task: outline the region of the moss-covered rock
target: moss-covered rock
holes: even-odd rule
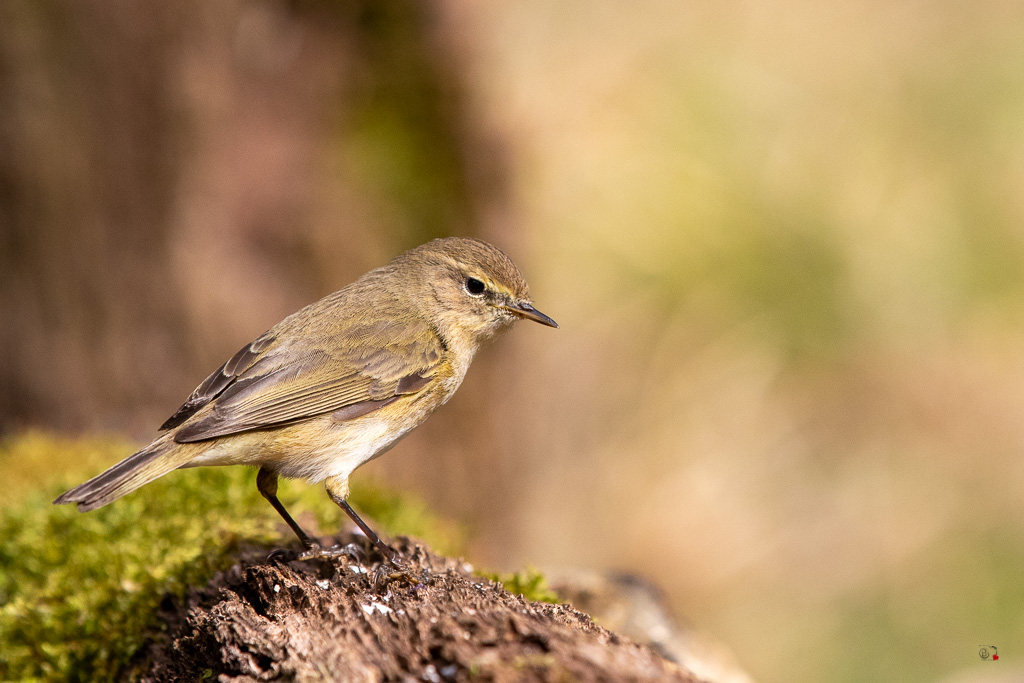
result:
[[[116,439],[62,439],[29,432],[0,441],[0,478],[10,493],[0,506],[0,680],[109,680],[126,678],[133,653],[162,627],[156,612],[164,598],[181,598],[189,586],[202,584],[234,561],[241,546],[296,545],[296,540],[255,488],[255,470],[244,468],[201,468],[175,472],[110,505],[83,515],[72,507],[51,505],[55,495],[133,452],[130,444]],[[431,516],[420,503],[364,483],[354,485],[351,502],[389,534],[412,534],[449,553],[455,550],[461,537],[456,528]],[[304,524],[332,531],[343,523],[343,514],[327,497],[320,487],[282,487],[282,498]]]

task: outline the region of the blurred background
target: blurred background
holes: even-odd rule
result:
[[[280,318],[436,235],[473,235],[499,244],[524,270],[538,306],[563,327],[520,326],[481,353],[457,397],[388,455],[357,473],[415,493],[471,529],[470,559],[481,565],[610,568],[641,574],[665,588],[679,614],[727,644],[754,677],[765,681],[954,680],[1018,666],[1024,631],[1024,12],[1019,2],[668,2],[547,2],[178,0],[162,3],[51,0],[0,4],[0,434],[36,427],[66,433],[114,432],[145,442],[209,371]],[[980,662],[979,644],[997,644],[1001,662]]]

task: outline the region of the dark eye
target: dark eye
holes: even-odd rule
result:
[[[484,282],[472,277],[468,277],[465,282],[465,290],[472,296],[478,297],[484,293],[486,288]]]

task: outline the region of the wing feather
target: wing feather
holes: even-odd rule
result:
[[[178,443],[195,442],[240,432],[281,426],[314,416],[338,411],[338,419],[353,419],[386,405],[399,396],[421,391],[436,373],[443,357],[443,342],[424,321],[412,321],[356,330],[346,336],[343,344],[333,344],[331,348],[303,346],[297,343],[281,344],[279,339],[265,335],[240,351],[201,384],[181,409],[165,423],[165,428],[181,425],[173,436]],[[213,409],[202,410],[209,403]]]
[[[202,382],[179,409],[161,425],[160,430],[164,431],[179,426],[195,414],[203,407],[223,392],[243,372],[252,366],[277,339],[272,330],[265,333],[249,344],[241,349]]]

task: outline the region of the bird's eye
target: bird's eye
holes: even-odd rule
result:
[[[486,288],[484,282],[472,277],[468,277],[465,282],[465,289],[471,296],[478,297],[484,294]]]

